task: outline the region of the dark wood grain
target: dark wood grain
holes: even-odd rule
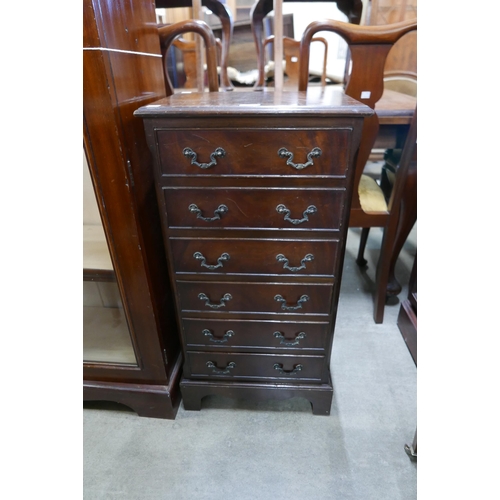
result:
[[[247,189],[241,188],[225,189],[221,188],[201,189],[175,187],[163,189],[163,196],[171,228],[187,228],[194,227],[202,229],[219,228],[261,228],[271,230],[292,230],[296,231],[318,229],[338,230],[340,226],[340,208],[345,198],[345,189],[319,189],[287,190],[276,188],[255,188]],[[198,213],[190,210],[191,205],[196,205],[201,212],[202,217],[211,219],[217,216],[216,212],[222,204],[228,209],[216,219],[207,221],[198,217]],[[281,205],[290,211],[290,215],[277,211]],[[310,213],[303,214],[311,207]],[[303,221],[295,223],[290,221]]]
[[[304,381],[315,382],[324,382],[328,380],[324,365],[324,356],[301,356],[266,354],[220,353],[193,352],[189,351],[185,362],[186,377],[192,378],[217,379],[224,378],[237,380],[242,379],[263,381],[267,379],[276,382],[284,380],[289,383]],[[212,361],[216,368],[207,367],[208,361]],[[226,369],[231,362],[235,363],[233,368]],[[281,370],[275,368],[276,363],[280,366]],[[296,365],[300,365],[299,370]]]
[[[218,118],[225,116],[242,121],[233,127],[245,126],[241,119],[250,118],[253,122],[251,127],[255,129],[255,116],[265,117],[267,121],[261,121],[258,129],[269,128],[278,126],[274,122],[280,123],[282,128],[293,130],[299,126],[292,120],[299,117],[304,118],[303,123],[309,128],[308,120],[313,123],[320,118],[328,117],[335,118],[336,124],[341,117],[364,117],[374,113],[368,110],[366,105],[344,93],[341,88],[328,86],[324,88],[314,87],[300,91],[274,92],[271,88],[261,92],[239,92],[225,93],[209,92],[199,93],[195,92],[175,94],[138,109],[135,115],[144,118],[160,117],[162,122],[158,129],[168,127],[168,118],[181,118],[188,119],[193,129],[193,122],[189,120],[195,116],[199,119],[207,117],[212,121],[216,109]],[[221,119],[221,126],[232,127],[232,121],[226,126]],[[322,128],[316,124],[316,129]],[[268,120],[273,125],[268,125]]]
[[[144,120],[149,147],[155,159],[156,186],[172,282],[176,292],[177,315],[181,326],[185,359],[182,389],[185,409],[200,409],[202,397],[209,394],[256,399],[267,397],[278,399],[297,396],[309,398],[315,414],[329,414],[333,390],[329,373],[330,358],[341,277],[353,176],[352,166],[361,135],[362,119],[374,112],[339,92],[332,93],[326,90],[322,93],[214,93],[174,95],[136,111]],[[300,174],[275,153],[284,145],[292,151],[310,151],[319,145],[323,154]],[[305,262],[304,273],[287,271],[276,257],[281,253],[292,266],[299,267],[308,252],[315,257]],[[188,163],[182,151],[188,146],[198,153],[202,167]],[[208,167],[210,155],[218,147],[227,148],[227,154]],[[297,154],[297,162],[305,163],[308,154]],[[215,269],[201,268],[201,262],[214,266],[223,264]],[[219,260],[225,252],[230,257]]]
[[[84,362],[84,399],[107,399],[124,403],[141,413],[147,406],[154,413],[153,402],[158,396],[158,417],[174,418],[178,404],[179,362],[181,355],[167,264],[164,257],[159,214],[157,210],[151,161],[141,120],[133,115],[135,109],[165,96],[158,37],[154,23],[154,5],[130,0],[111,2],[84,0],[83,79],[84,146],[97,199],[137,360],[137,366]],[[135,390],[138,383],[145,390]]]
[[[248,282],[244,283],[224,282],[199,282],[178,280],[177,287],[180,297],[180,309],[185,317],[190,312],[203,311],[208,317],[217,315],[221,313],[236,314],[247,312],[258,314],[263,313],[270,313],[283,315],[296,314],[315,314],[329,316],[331,304],[331,285],[312,283],[297,284],[281,283],[277,284]],[[211,308],[207,303],[214,305],[225,304],[220,309]],[[230,294],[232,299],[225,301],[220,301],[226,294]],[[199,298],[199,293],[207,296],[209,300]],[[279,301],[274,298],[279,294],[284,301]],[[306,296],[307,300],[301,302],[300,298]]]
[[[285,400],[290,398],[299,397],[306,399],[311,403],[313,415],[321,415],[326,416],[330,415],[332,403],[332,387],[331,380],[324,384],[310,383],[293,384],[282,378],[279,384],[261,383],[254,381],[250,383],[243,381],[238,382],[223,380],[211,380],[210,384],[202,380],[195,380],[184,378],[181,382],[181,389],[183,393],[183,405],[186,410],[201,410],[203,397],[214,395],[255,402],[266,400]]]
[[[323,276],[334,277],[334,264],[337,258],[338,240],[304,240],[225,238],[178,238],[172,237],[170,241],[176,274],[203,274],[218,275],[262,274],[292,276]]]
[[[358,26],[333,20],[316,21],[308,25],[302,36],[301,42],[299,66],[299,90],[307,90],[309,71],[309,54],[311,41],[318,32],[328,31],[338,34],[347,42],[352,66],[346,82],[345,93],[375,109],[384,92],[384,70],[387,57],[395,43],[404,36],[417,30],[416,19],[380,26]],[[397,224],[403,195],[411,191],[409,182],[406,191],[404,187],[407,183],[409,168],[398,169],[394,189],[388,204],[389,209],[371,213],[362,209],[359,192],[359,185],[368,160],[372,153],[376,141],[379,137],[380,126],[378,113],[365,118],[360,146],[356,156],[353,193],[350,212],[349,226],[364,228],[357,264],[366,265],[363,253],[369,227],[383,227],[385,240],[378,263],[376,290],[374,294],[374,321],[380,324],[383,320],[385,303],[387,292],[388,273],[384,251],[392,252],[394,240],[399,238],[392,229]],[[397,125],[398,119],[386,123],[389,127]],[[385,109],[391,108],[390,103],[385,102]],[[388,137],[388,129],[383,136]]]
[[[281,319],[269,320],[214,319],[200,318],[184,318],[182,322],[185,341],[189,350],[230,350],[234,352],[249,350],[260,352],[262,351],[283,353],[289,351],[296,351],[308,353],[316,351],[324,353],[326,339],[329,332],[329,321],[301,322],[285,322]],[[226,335],[228,331],[233,333]],[[209,334],[203,333],[208,330]],[[274,334],[279,331],[279,335]]]
[[[317,32],[330,31],[339,35],[348,43],[352,65],[352,70],[347,82],[345,90],[346,94],[364,103],[374,109],[383,94],[384,88],[383,78],[386,58],[393,45],[404,35],[417,29],[417,20],[406,21],[382,26],[357,26],[332,20],[312,22],[306,29],[301,40],[299,90],[306,90],[308,83],[309,50],[312,39]],[[363,130],[363,135],[356,161],[354,185],[356,186],[355,194],[362,174],[372,150],[379,131],[379,116],[375,114],[365,119]],[[366,219],[360,205],[359,197],[354,195],[352,200],[350,225],[354,227],[365,227],[362,221]]]
[[[414,262],[412,268],[409,284],[408,296],[402,301],[397,321],[399,329],[415,365],[417,365],[417,256],[415,256]]]
[[[273,128],[260,130],[247,129],[197,130],[159,130],[157,139],[160,149],[160,161],[165,175],[266,175],[281,176],[285,175],[312,176],[344,176],[348,165],[349,140],[351,133],[350,129],[322,130],[318,131],[290,129],[277,130]],[[222,157],[215,157],[216,165],[203,168],[192,162],[193,157],[186,156],[183,152],[188,147],[196,153],[196,162],[204,166],[212,164],[211,156],[218,148],[222,148],[224,152]],[[315,148],[320,148],[319,156],[307,157]],[[294,156],[280,156],[279,151],[283,148]],[[264,162],[267,168],[261,169]],[[193,144],[197,145],[194,151]]]

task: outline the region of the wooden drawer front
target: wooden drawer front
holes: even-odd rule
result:
[[[345,176],[348,160],[351,129],[307,130],[261,130],[249,129],[243,130],[217,129],[213,130],[163,130],[157,132],[161,171],[163,175],[187,176],[210,175],[240,175],[263,176],[267,175],[280,176],[284,175],[319,176]],[[277,154],[283,147],[287,152]]]
[[[176,273],[200,273],[215,274],[219,273],[236,274],[318,275],[327,276],[333,276],[337,253],[338,240],[318,240],[314,241],[300,240],[231,239],[214,239],[202,238],[198,239],[178,238],[170,238],[174,265]]]
[[[164,195],[168,217],[168,223],[171,228],[253,228],[302,230],[319,229],[338,229],[340,225],[342,207],[345,202],[345,189],[275,189],[271,188],[231,189],[210,188],[204,189],[180,188],[164,188]]]
[[[324,351],[330,323],[308,323],[265,321],[222,320],[204,319],[190,319],[184,318],[182,321],[184,338],[188,347],[192,350],[207,347],[213,347],[228,350],[243,348],[295,349],[299,350],[310,349]]]
[[[221,312],[228,313],[247,312],[251,313],[260,312],[287,314],[323,314],[328,315],[330,311],[332,284],[308,284],[241,283],[227,282],[199,282],[177,281],[177,286],[180,297],[180,305],[183,312],[201,312],[212,313]]]
[[[184,370],[187,377],[199,378],[222,378],[241,379],[245,378],[258,379],[279,379],[285,382],[292,382],[298,380],[322,381],[325,371],[325,356],[314,355],[310,356],[299,356],[264,354],[193,352],[187,351],[186,356],[186,362],[184,366]]]

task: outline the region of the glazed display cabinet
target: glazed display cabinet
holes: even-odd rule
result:
[[[83,237],[83,399],[89,401],[111,401],[126,405],[144,417],[175,418],[180,400],[179,386],[182,358],[168,269],[164,255],[160,220],[156,204],[152,167],[141,120],[132,115],[136,109],[165,95],[159,42],[155,24],[154,4],[132,0],[105,2],[98,0],[84,0],[83,81],[83,188],[84,192]]]

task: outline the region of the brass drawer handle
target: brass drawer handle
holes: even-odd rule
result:
[[[205,305],[213,309],[218,309],[222,307],[225,307],[225,302],[226,302],[232,299],[232,298],[231,294],[227,293],[220,299],[220,303],[218,304],[212,304],[209,299],[205,293],[200,293],[197,297],[201,300],[206,300]]]
[[[306,336],[305,332],[299,332],[296,336],[294,340],[287,340],[284,336],[280,331],[277,331],[273,333],[273,334],[275,338],[281,339],[280,344],[289,347],[297,345],[299,345],[299,341],[306,338]]]
[[[208,336],[210,341],[216,343],[224,343],[228,341],[228,338],[234,336],[234,331],[230,330],[226,331],[222,338],[220,338],[214,337],[211,331],[207,329],[205,329],[201,332],[205,335],[203,336]]]
[[[310,262],[315,259],[313,254],[306,254],[302,260],[301,261],[301,265],[298,267],[290,267],[288,263],[289,263],[289,261],[283,254],[279,254],[276,256],[276,260],[281,263],[284,263],[283,268],[286,269],[290,270],[292,272],[297,272],[301,270],[306,268],[305,262]]]
[[[287,375],[294,375],[301,371],[303,367],[300,363],[294,366],[293,370],[287,371],[283,369],[283,365],[281,364],[275,363],[277,364],[274,364],[273,368],[282,374]]]
[[[191,159],[191,164],[200,167],[198,168],[206,169],[218,164],[216,158],[220,158],[225,157],[226,153],[224,149],[220,147],[216,148],[210,155],[211,163],[199,163],[195,160],[197,160],[197,154],[190,148],[186,147],[183,151],[184,156]]]
[[[281,305],[281,309],[287,311],[293,310],[297,310],[302,308],[302,303],[306,302],[310,299],[308,295],[302,295],[299,299],[296,306],[287,306],[286,303],[286,299],[285,299],[280,295],[276,295],[274,298],[275,301],[282,303]]]
[[[204,267],[208,268],[210,270],[214,270],[223,267],[223,261],[226,261],[230,259],[230,255],[227,253],[223,253],[217,260],[218,264],[216,265],[210,265],[206,264],[206,258],[199,252],[195,252],[193,255],[194,259],[201,260],[201,266]]]
[[[228,208],[226,205],[222,204],[214,211],[214,217],[203,217],[201,211],[196,204],[190,204],[188,208],[188,210],[192,213],[196,213],[198,218],[208,222],[210,222],[221,219],[221,215],[222,215],[228,212]]]
[[[286,220],[295,225],[297,225],[307,221],[309,221],[308,215],[316,213],[318,209],[314,205],[310,205],[303,213],[303,219],[290,219],[290,211],[284,204],[280,204],[276,207],[276,211],[281,214],[285,214],[284,220]]]
[[[316,158],[322,155],[322,150],[318,147],[314,147],[307,155],[307,163],[299,163],[297,164],[293,163],[293,153],[289,152],[286,148],[280,148],[278,151],[278,155],[282,158],[288,157],[286,164],[289,165],[298,170],[301,170],[309,166],[313,165],[313,158]]]
[[[236,366],[235,362],[229,362],[226,368],[218,368],[214,362],[209,360],[206,364],[207,367],[212,369],[213,373],[217,374],[218,375],[225,375],[230,373],[230,370],[235,368]]]

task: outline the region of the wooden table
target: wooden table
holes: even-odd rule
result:
[[[375,106],[375,110],[379,118],[380,128],[377,138],[374,145],[374,149],[386,149],[402,147],[404,143],[417,102],[417,98],[412,96],[391,90],[385,89],[381,98]]]
[[[379,133],[374,145],[374,149],[384,149],[398,148],[403,146],[417,102],[417,98],[412,96],[391,90],[386,89],[376,106],[375,110],[379,118],[380,128]],[[239,87],[234,90],[240,92],[254,92],[255,90],[249,87]],[[329,85],[326,87],[342,87],[342,83],[338,85]],[[290,91],[285,88],[284,92]]]

